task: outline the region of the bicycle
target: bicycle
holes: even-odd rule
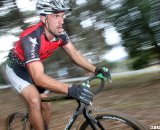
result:
[[[84,118],[75,130],[146,130],[146,128],[136,120],[132,118],[125,114],[118,112],[119,111],[107,110],[102,111],[97,110],[96,113],[93,114],[93,109],[91,109],[90,105],[86,105],[83,103],[78,101],[78,107],[70,118],[64,129],[65,130],[70,130],[76,119],[79,115],[83,114]],[[14,112],[16,113],[11,113],[7,118],[7,130],[28,130],[26,129],[32,130],[32,126],[29,121],[28,114],[29,113],[22,113]],[[101,83],[97,86],[99,87],[91,87],[92,92],[95,94],[96,94],[103,90],[105,83],[105,82],[104,78],[101,78],[101,76],[93,76],[84,81],[82,83],[88,86],[92,84],[91,83],[99,81]],[[52,102],[52,101],[68,99],[68,97],[64,96],[55,96],[53,97],[44,98],[43,97],[42,102]]]

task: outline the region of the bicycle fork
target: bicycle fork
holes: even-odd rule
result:
[[[85,107],[85,104],[78,101],[76,102],[78,102],[78,106],[76,110],[72,116],[71,116],[69,121],[66,126],[64,130],[69,130],[72,126],[76,119],[78,115],[80,115],[83,111]]]
[[[89,123],[93,130],[98,130],[97,127],[101,129],[101,130],[105,130],[101,123],[96,118],[91,115],[91,111],[89,110],[88,112],[87,107],[89,106],[84,104],[84,103],[79,102],[78,101],[79,105],[77,109],[72,116],[71,116],[69,121],[66,126],[64,130],[70,130],[70,129],[75,121],[78,115],[80,115],[83,111],[83,114],[85,118]]]
[[[87,109],[84,109],[83,112],[83,114],[86,119],[89,123],[93,130],[99,130],[96,128],[98,127],[99,128],[102,130],[105,130],[103,126],[102,125],[99,120],[98,120],[94,117],[91,115],[91,111],[87,111]],[[96,127],[96,126],[97,126],[97,127]]]

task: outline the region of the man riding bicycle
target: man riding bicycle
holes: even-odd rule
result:
[[[85,86],[78,84],[69,84],[60,82],[44,73],[44,67],[42,61],[51,55],[58,47],[62,47],[65,51],[76,64],[89,71],[96,74],[102,73],[103,77],[109,75],[109,72],[104,70],[102,67],[96,67],[87,61],[76,49],[71,42],[68,35],[63,29],[64,19],[65,13],[70,10],[71,10],[66,3],[62,0],[38,0],[36,7],[37,13],[40,17],[40,22],[25,29],[20,35],[19,40],[15,43],[14,48],[10,50],[7,61],[6,66],[6,73],[9,80],[14,87],[20,95],[24,98],[27,103],[29,112],[29,117],[34,129],[35,130],[47,130],[50,118],[51,111],[50,110],[50,104],[41,102],[41,97],[47,97],[47,94],[45,90],[48,90],[66,94],[71,97],[76,99],[88,105],[92,100],[93,95],[89,88]]]

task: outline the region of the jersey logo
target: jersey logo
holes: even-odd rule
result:
[[[36,46],[38,43],[37,42],[37,38],[35,38],[29,37],[29,41],[33,44],[32,45]]]
[[[29,41],[31,42],[31,58],[35,58],[35,50],[37,44],[38,46],[37,39],[38,38],[35,38],[29,37]]]

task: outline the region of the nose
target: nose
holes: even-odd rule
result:
[[[59,19],[60,24],[64,24],[64,18],[62,17],[60,17],[60,21]]]

